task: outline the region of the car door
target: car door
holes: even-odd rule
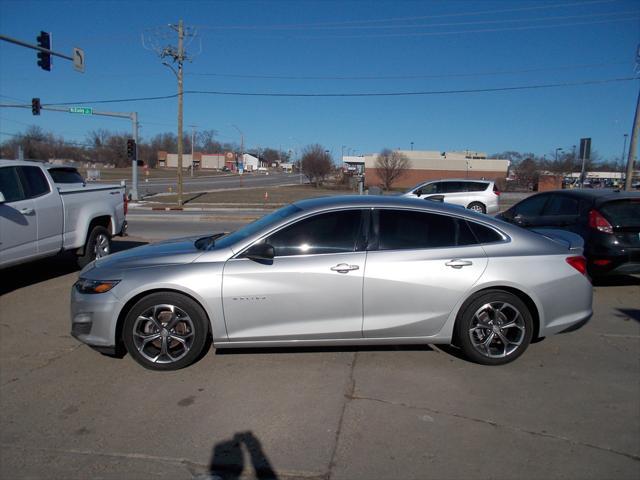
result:
[[[225,322],[229,341],[292,340],[341,338],[359,338],[362,334],[362,289],[366,255],[361,239],[362,223],[366,216],[359,208],[315,214],[294,222],[259,241],[273,246],[276,254],[272,261],[254,261],[241,255],[228,261],[224,266],[222,291]]]
[[[554,193],[546,203],[540,218],[537,224],[541,226],[560,228],[576,232],[578,232],[578,224],[580,216],[580,204],[579,199],[569,195],[561,193]]]
[[[456,304],[481,276],[487,265],[487,257],[464,219],[446,215],[421,211],[394,209],[380,209],[373,212],[373,230],[368,248],[364,285],[363,302],[364,309],[363,332],[365,338],[410,337],[434,335],[439,332]]]
[[[444,202],[462,206],[465,207],[470,203],[467,201],[468,193],[466,190],[465,182],[461,181],[444,181],[446,182],[441,182],[442,192],[440,192],[444,194]]]
[[[6,265],[19,262],[24,259],[32,258],[37,255],[37,221],[35,215],[34,203],[32,199],[28,199],[18,173],[17,167],[13,166],[0,167],[0,190],[4,197],[4,202],[0,204],[0,265]]]
[[[18,166],[18,170],[28,198],[33,200],[34,215],[37,223],[37,250],[39,254],[50,254],[58,252],[62,247],[63,219],[64,213],[60,196],[53,190],[54,186],[50,184],[42,169],[36,166]]]

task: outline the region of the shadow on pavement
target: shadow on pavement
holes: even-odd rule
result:
[[[214,447],[209,465],[208,478],[212,479],[235,480],[242,478],[253,477],[250,472],[244,472],[245,468],[245,454],[242,447],[247,451],[251,464],[255,473],[255,478],[262,480],[272,479],[276,480],[278,477],[271,465],[262,448],[261,442],[255,436],[251,431],[234,434],[233,438],[217,443]]]
[[[617,310],[623,315],[617,315],[617,316],[622,318],[635,320],[636,322],[640,323],[640,310],[636,309],[618,308]]]
[[[640,277],[636,276],[628,275],[619,275],[621,276],[601,277],[597,277],[591,280],[594,287],[619,286],[627,286],[640,285]]]
[[[7,268],[0,272],[0,295],[6,294],[18,289],[72,273],[80,270],[76,262],[77,258],[74,252],[64,252],[63,254]],[[129,249],[146,244],[146,242],[127,240],[114,240],[112,245],[113,253]]]

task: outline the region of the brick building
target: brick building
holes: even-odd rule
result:
[[[394,187],[408,188],[426,180],[449,178],[468,178],[494,180],[500,178],[506,178],[510,164],[510,160],[500,159],[487,159],[485,153],[469,151],[458,152],[420,151],[399,151],[410,159],[410,167],[394,183]],[[365,186],[377,186],[382,183],[375,164],[378,154],[364,155],[365,177]]]

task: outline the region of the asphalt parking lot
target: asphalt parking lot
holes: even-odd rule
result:
[[[579,331],[552,337],[535,344],[516,362],[502,367],[482,367],[458,358],[455,350],[422,346],[336,349],[210,351],[200,362],[182,371],[163,373],[146,371],[129,358],[115,359],[100,355],[69,336],[69,291],[78,274],[66,258],[56,258],[0,272],[0,478],[94,479],[272,478],[291,479],[557,478],[638,479],[640,475],[640,278],[626,277],[595,286],[594,319]],[[116,242],[117,248],[129,248],[143,241],[132,237]]]

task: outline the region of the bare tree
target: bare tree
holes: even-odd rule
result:
[[[375,163],[375,167],[380,178],[384,190],[389,190],[395,181],[404,174],[406,170],[410,168],[411,164],[407,156],[397,151],[393,151],[389,149],[383,149],[378,155]]]
[[[331,171],[332,167],[332,162],[330,154],[320,144],[314,144],[306,147],[303,151],[301,160],[302,164],[302,172],[317,188]]]

